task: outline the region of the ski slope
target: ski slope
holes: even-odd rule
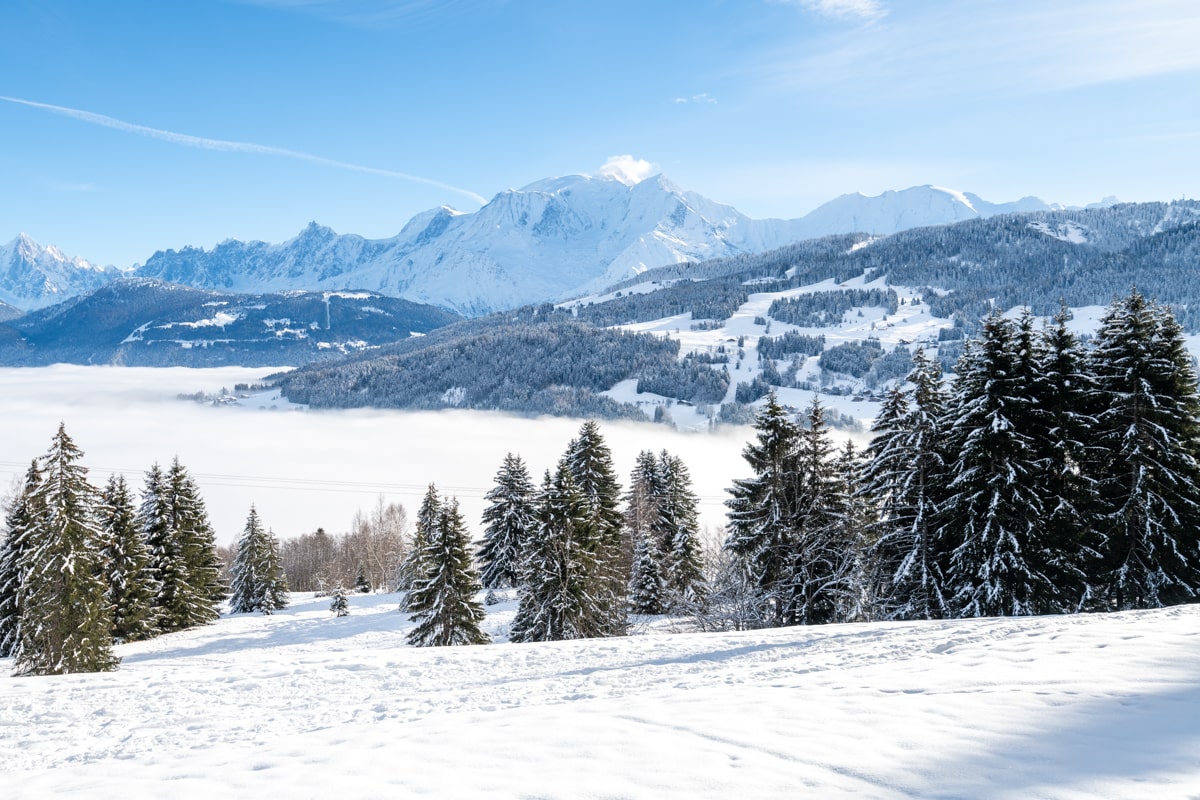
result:
[[[576,798],[837,797],[1186,798],[1200,796],[1200,606],[1117,614],[941,622],[857,624],[730,633],[674,633],[660,620],[628,638],[517,645],[504,641],[515,603],[490,606],[486,628],[499,643],[471,648],[408,648],[403,639],[411,624],[396,610],[398,595],[353,595],[349,618],[334,618],[327,599],[297,594],[292,607],[274,616],[225,616],[212,626],[118,647],[124,663],[116,673],[36,678],[0,678],[0,795],[9,798],[331,797],[335,796]]]

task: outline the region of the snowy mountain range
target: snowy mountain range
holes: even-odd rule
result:
[[[68,256],[56,247],[41,245],[25,234],[21,234],[6,245],[0,245],[0,321],[7,316],[5,305],[25,310],[53,305],[73,297],[93,291],[123,274],[122,270],[111,266],[98,266],[81,258]]]
[[[972,194],[926,185],[872,197],[856,194],[842,196],[795,220],[754,220],[729,207],[678,187],[661,174],[643,180],[612,173],[594,176],[575,175],[538,181],[521,189],[501,192],[476,213],[463,213],[445,206],[414,216],[394,238],[377,240],[337,233],[314,222],[289,241],[277,244],[228,240],[209,250],[193,247],[158,252],[130,272],[192,287],[250,293],[302,290],[361,289],[443,307],[468,316],[580,295],[661,265],[756,253],[798,241],[837,233],[860,232],[880,234],[1018,211],[1050,210],[1058,207],[1032,197],[1005,204],[989,203]],[[0,250],[0,300],[24,309],[39,308],[91,290],[123,273],[114,267],[97,267],[21,236]]]

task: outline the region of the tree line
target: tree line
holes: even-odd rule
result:
[[[404,572],[410,587],[401,605],[418,624],[408,638],[414,645],[483,643],[489,639],[478,627],[485,613],[475,597],[480,590],[516,589],[519,606],[508,638],[515,643],[622,635],[628,631],[630,613],[656,614],[698,601],[703,594],[702,554],[697,528],[697,503],[686,466],[675,455],[641,452],[627,492],[622,492],[609,449],[596,422],[588,420],[552,470],[547,470],[537,487],[521,457],[507,454],[486,497],[483,537],[474,554],[454,498],[442,498],[431,484],[422,504]]]
[[[754,422],[758,437],[744,452],[755,475],[732,486],[726,549],[734,556],[747,583],[741,599],[750,624],[781,625],[880,619],[921,619],[1107,611],[1159,607],[1196,600],[1200,587],[1200,406],[1195,375],[1180,327],[1170,310],[1134,292],[1112,303],[1087,348],[1068,329],[1065,310],[1039,331],[1028,313],[1013,321],[993,312],[982,323],[979,336],[967,341],[952,383],[944,385],[939,364],[918,349],[906,384],[891,391],[874,426],[876,437],[863,455],[849,448],[835,455],[818,401],[798,423],[771,397]]]
[[[155,464],[147,471],[139,503],[122,476],[114,474],[100,490],[88,482],[88,470],[79,463],[83,455],[61,423],[48,451],[32,461],[23,483],[7,507],[5,537],[0,547],[0,656],[13,656],[16,675],[53,674],[114,669],[118,662],[112,651],[113,641],[134,641],[215,621],[225,594],[213,533],[198,487],[176,458],[165,471]]]

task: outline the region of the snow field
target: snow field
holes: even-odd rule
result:
[[[1200,607],[1106,615],[823,626],[720,634],[649,634],[616,639],[517,645],[502,642],[516,604],[490,606],[486,629],[502,643],[468,648],[409,648],[403,642],[411,623],[396,610],[398,595],[352,595],[350,617],[333,618],[328,599],[296,594],[294,606],[273,616],[228,615],[212,626],[117,647],[124,661],[118,673],[0,680],[0,775],[5,797],[321,797],[353,791],[441,797],[904,797],[1185,798],[1200,792]]]

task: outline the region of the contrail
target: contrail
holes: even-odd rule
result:
[[[219,151],[258,154],[284,157],[336,168],[410,181],[438,187],[467,197],[481,205],[486,204],[486,199],[475,192],[431,179],[400,172],[359,165],[326,158],[298,151],[252,143],[206,138],[139,125],[96,113],[0,95],[0,100],[52,112],[93,124],[193,148]]]

